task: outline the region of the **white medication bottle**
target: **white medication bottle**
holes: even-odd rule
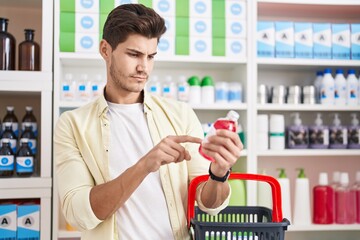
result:
[[[179,101],[188,102],[189,100],[189,95],[190,87],[185,76],[184,75],[180,75],[178,80],[177,87],[177,97]]]
[[[61,100],[64,101],[74,101],[76,96],[75,95],[77,85],[72,73],[68,73],[64,75],[66,76],[65,77],[62,82],[61,91]]]
[[[269,137],[270,143],[270,149],[273,150],[281,150],[285,149],[285,124],[284,115],[278,114],[271,114],[270,117]]]
[[[277,169],[280,171],[277,180],[279,182],[281,189],[282,207],[283,217],[288,219],[291,223],[292,219],[291,208],[290,186],[290,182],[288,177],[287,176],[284,168],[279,168],[281,169]]]
[[[258,139],[257,149],[260,151],[269,149],[269,118],[267,114],[259,114],[257,117],[257,138],[255,139]]]
[[[295,184],[295,189],[294,210],[294,215],[293,220],[295,225],[310,225],[311,223],[311,217],[310,196],[310,191],[309,180],[306,176],[304,170],[305,169],[300,168],[299,171]]]
[[[96,74],[94,77],[93,81],[91,81],[91,98],[94,99],[95,99],[101,95],[102,95],[104,87],[104,82],[103,82],[101,74]]]
[[[343,69],[337,69],[336,72],[335,81],[334,79],[335,84],[334,95],[335,100],[334,98],[335,105],[345,106],[346,105],[347,93],[347,85],[346,80],[343,73]]]
[[[321,104],[330,105],[334,105],[335,103],[334,96],[335,92],[335,82],[333,76],[332,78],[331,70],[330,68],[326,68],[324,71],[324,75],[322,80],[321,83],[320,92],[320,96]]]
[[[242,101],[242,87],[241,83],[237,82],[231,82],[229,85],[229,99],[228,99],[230,103],[241,103]]]
[[[162,88],[161,83],[157,75],[153,75],[152,77],[151,75],[149,82],[147,82],[147,91],[154,95],[161,96],[162,94]]]
[[[206,76],[202,79],[201,84],[201,103],[206,104],[213,104],[215,101],[215,88],[214,83],[212,77],[208,76]]]
[[[355,71],[354,69],[349,69],[348,72],[347,78],[346,97],[347,105],[351,106],[355,106],[358,104],[359,98],[359,93],[358,89],[359,83],[358,79],[356,78]]]
[[[173,80],[172,76],[168,75],[165,78],[165,80],[162,85],[162,96],[167,98],[176,99],[177,99],[177,88],[176,84]]]
[[[215,102],[218,103],[226,103],[228,102],[229,90],[229,86],[228,82],[220,81],[222,82],[216,82],[215,85]]]
[[[190,87],[189,90],[189,103],[192,104],[200,104],[201,102],[201,82],[199,77],[197,76],[193,76],[188,79],[188,83]]]
[[[91,96],[91,83],[88,78],[88,75],[86,74],[82,74],[81,73],[80,78],[77,88],[78,89],[77,94],[77,100],[80,101],[89,101]]]

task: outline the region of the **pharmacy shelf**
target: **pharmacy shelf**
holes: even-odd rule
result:
[[[307,231],[359,231],[360,229],[360,224],[336,224],[322,225],[312,224],[310,225],[291,225],[288,227],[288,231],[296,232]]]
[[[58,238],[65,238],[63,239],[72,238],[70,239],[75,238],[80,238],[81,236],[81,232],[77,231],[69,231],[61,229],[59,229],[58,232]]]
[[[330,112],[349,112],[353,111],[356,112],[360,111],[360,105],[356,106],[333,106],[316,104],[312,105],[304,104],[258,104],[257,106],[257,110],[260,111],[308,111],[313,112],[311,111],[317,112],[321,111]]]
[[[52,179],[50,178],[31,177],[29,178],[18,178],[12,177],[14,178],[2,178],[1,181],[0,191],[2,191],[8,189],[23,189],[25,185],[28,188],[51,188],[52,184]]]
[[[356,156],[360,156],[360,150],[358,149],[320,149],[322,150],[316,149],[287,149],[283,150],[270,150],[260,151],[256,154],[260,157],[287,157],[306,156]]]
[[[209,57],[205,58],[201,57],[179,56],[174,56],[168,57],[162,56],[155,56],[155,69],[160,68],[179,67],[179,64],[181,64],[181,68],[192,67],[190,68],[211,69],[226,69],[237,68],[240,64],[244,64],[247,62],[246,59],[228,59],[224,57]],[[67,67],[71,67],[75,66],[80,67],[94,67],[101,68],[105,66],[105,62],[104,61],[99,53],[59,53],[60,62],[62,66]]]
[[[19,92],[33,92],[52,91],[52,73],[43,72],[25,71],[0,71],[0,91]]]

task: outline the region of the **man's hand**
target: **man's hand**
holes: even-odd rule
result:
[[[168,136],[165,138],[152,149],[144,156],[140,160],[145,162],[146,169],[150,172],[154,172],[158,170],[161,165],[168,164],[173,162],[176,163],[192,159],[189,153],[180,143],[196,143],[201,144],[202,139],[194,137],[188,136],[182,135],[184,136]]]

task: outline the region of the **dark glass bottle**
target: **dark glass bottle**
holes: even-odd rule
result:
[[[20,147],[16,155],[16,172],[17,176],[24,177],[30,176],[34,173],[34,169],[35,159],[30,148],[28,144],[28,139],[24,138],[22,138],[20,143]]]
[[[7,32],[8,20],[9,19],[4,18],[0,18],[0,70],[15,70],[15,49],[16,43],[15,39],[11,34]]]
[[[19,70],[34,71],[39,71],[40,69],[40,49],[39,44],[34,41],[34,30],[32,29],[25,29],[25,41],[21,42],[19,45]]]
[[[5,138],[1,140],[2,145],[0,149],[0,177],[10,177],[13,175],[14,171],[14,154],[11,148],[10,143],[10,139]]]
[[[22,120],[22,131],[26,130],[25,129],[25,125],[26,123],[30,123],[32,128],[32,131],[34,134],[36,138],[38,134],[37,123],[37,121],[33,113],[33,108],[31,106],[27,106],[25,107],[26,113]]]
[[[15,134],[16,137],[18,137],[19,133],[18,124],[18,120],[14,112],[14,107],[12,106],[8,106],[6,107],[7,111],[6,115],[4,116],[3,123],[3,130],[5,130],[5,123],[8,122],[12,123],[12,130]]]
[[[36,138],[33,132],[32,131],[32,126],[30,122],[26,122],[25,125],[25,129],[22,133],[20,140],[25,138],[28,139],[28,144],[31,150],[32,150],[32,153],[35,157],[37,150],[37,143]]]
[[[12,124],[9,122],[5,122],[3,126],[5,127],[5,128],[1,136],[1,139],[9,139],[11,148],[14,153],[16,152],[17,148],[17,138],[15,134],[12,129]]]

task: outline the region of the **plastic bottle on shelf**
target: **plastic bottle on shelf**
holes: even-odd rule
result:
[[[356,195],[356,222],[359,223],[360,223],[360,171],[357,171],[356,173],[355,182],[353,186],[353,190],[355,191]]]
[[[104,87],[104,83],[101,74],[96,74],[93,80],[92,82],[91,80],[91,99],[93,99],[93,100],[97,98],[101,95],[102,95]]]
[[[257,149],[258,150],[260,151],[269,149],[269,118],[267,114],[260,114],[258,115],[257,116],[257,135],[256,139],[258,140]]]
[[[10,122],[12,126],[12,130],[15,134],[16,137],[18,137],[19,133],[19,128],[18,119],[15,114],[14,111],[14,107],[12,106],[8,106],[6,107],[7,111],[6,114],[3,119],[3,130],[5,130],[5,123]]]
[[[198,76],[193,76],[189,78],[188,81],[190,87],[189,96],[189,103],[192,104],[200,104],[201,102],[201,82]]]
[[[321,113],[317,113],[316,116],[315,123],[316,124],[309,127],[309,148],[314,149],[325,149],[329,148],[329,130],[328,126],[323,126],[323,121],[321,117]]]
[[[268,183],[260,181],[257,181],[257,206],[261,206],[266,207],[270,209],[272,209],[272,194],[271,187]],[[266,172],[264,168],[261,172],[262,175],[266,175]]]
[[[215,135],[216,135],[216,130],[219,129],[226,129],[235,132],[237,131],[237,127],[238,123],[239,115],[238,113],[232,110],[227,113],[227,114],[225,118],[220,118],[215,121],[212,125],[207,133],[205,139],[204,137],[203,143],[207,142],[208,137]],[[214,162],[215,160],[211,157],[202,152],[202,143],[199,148],[199,153],[205,158],[210,161]]]
[[[356,78],[355,71],[354,69],[350,69],[348,70],[347,83],[347,94],[346,92],[347,100],[347,105],[354,106],[358,105],[359,97],[359,90],[358,88],[359,84],[359,80]]]
[[[33,155],[36,155],[37,151],[37,141],[35,136],[33,132],[32,131],[32,127],[31,123],[27,122],[25,124],[25,129],[22,133],[20,139],[20,141],[21,143],[21,139],[25,138],[28,139],[28,144],[31,150]]]
[[[316,77],[313,84],[314,84],[315,89],[315,93],[316,103],[320,104],[321,103],[320,98],[321,100],[321,94],[320,94],[322,79],[323,79],[323,75],[324,75],[322,71],[317,71],[316,73]]]
[[[179,78],[177,85],[177,96],[179,101],[188,102],[189,100],[189,85],[185,76],[184,75],[180,75]]]
[[[20,140],[20,147],[16,155],[16,172],[17,176],[19,176],[24,177],[33,175],[35,168],[35,159],[30,148],[28,143],[28,139],[24,138]]]
[[[10,145],[11,148],[14,153],[16,153],[17,147],[17,138],[15,134],[12,129],[12,123],[10,122],[5,122],[3,125],[5,128],[1,135],[1,139],[9,139]]]
[[[0,18],[0,70],[15,70],[15,61],[16,41],[12,34],[10,34],[7,30],[8,26],[8,22],[9,20],[5,18]]]
[[[2,138],[4,139],[1,139],[0,156],[0,177],[10,177],[13,175],[14,171],[14,154],[11,148],[10,143],[10,139],[6,138]]]
[[[294,210],[294,215],[293,220],[294,224],[299,225],[310,225],[311,223],[311,218],[310,197],[310,191],[309,180],[306,176],[303,168],[300,168],[299,171],[295,184],[295,189]]]
[[[35,30],[31,29],[25,29],[25,41],[21,42],[19,45],[19,57],[18,61],[19,65],[19,70],[34,71],[39,71],[40,69],[40,48],[39,44],[34,41],[34,34]]]
[[[215,85],[215,102],[223,104],[228,102],[229,97],[229,84],[227,82],[223,82],[224,81],[220,82],[216,82]]]
[[[335,105],[345,106],[346,105],[347,93],[347,83],[345,78],[343,69],[337,69],[336,71],[336,75],[334,80],[335,84],[335,89],[334,93],[335,101]]]
[[[309,144],[309,140],[308,127],[304,125],[302,125],[302,121],[299,113],[294,113],[290,115],[294,117],[293,125],[288,126],[287,129],[287,147],[293,149],[304,149],[308,148]]]
[[[286,218],[291,222],[292,217],[291,212],[291,206],[290,187],[290,183],[289,179],[288,179],[284,168],[279,168],[281,169],[277,169],[280,171],[277,179],[280,185],[281,189],[282,206],[282,210],[284,218]]]
[[[82,101],[89,101],[91,96],[91,81],[89,81],[88,76],[87,74],[81,74],[78,86],[77,96],[77,100]]]
[[[33,107],[31,106],[26,106],[25,109],[26,112],[23,118],[22,119],[22,123],[21,125],[22,133],[25,129],[25,125],[26,123],[30,123],[32,132],[33,132],[36,138],[38,135],[37,121],[33,113]]]
[[[149,82],[147,84],[147,89],[149,93],[159,96],[163,95],[162,94],[162,88],[161,84],[157,75],[152,75],[150,78]]]
[[[61,96],[60,96],[62,101],[74,101],[76,97],[76,94],[77,84],[74,78],[73,79],[73,74],[69,73],[67,73],[66,75],[65,73],[65,78],[62,82],[61,92]]]
[[[335,87],[335,83],[334,79],[331,74],[331,70],[330,68],[326,68],[324,71],[324,75],[322,80],[321,83],[320,92],[320,96],[321,104],[330,105],[334,105],[335,103],[334,95]]]
[[[334,114],[333,125],[330,127],[329,132],[330,136],[329,134],[330,143],[329,147],[332,149],[343,149],[347,148],[347,143],[348,139],[347,135],[348,131],[347,128],[341,125],[341,121],[338,114],[336,113]]]
[[[201,103],[204,104],[213,104],[215,101],[215,89],[213,80],[210,76],[206,76],[202,79],[201,84]]]
[[[176,99],[177,99],[177,87],[175,82],[173,81],[172,76],[168,75],[165,78],[165,80],[162,85],[162,96],[167,98]]]
[[[270,149],[273,150],[281,150],[285,149],[285,124],[284,115],[280,114],[271,114],[270,116],[269,135]]]
[[[340,182],[339,186],[335,189],[335,222],[339,224],[352,224],[356,222],[356,194],[354,190],[349,186],[349,177],[348,173],[343,172],[340,176]]]
[[[356,112],[350,115],[352,116],[351,124],[348,128],[348,148],[351,149],[360,149],[360,127]]]
[[[314,186],[313,191],[313,224],[330,224],[334,223],[334,189],[329,185],[327,173],[321,172],[319,175],[319,180],[318,185]]]
[[[237,132],[242,143],[243,143],[244,147],[246,146],[245,138],[245,134],[242,127],[241,123],[239,121],[237,128]]]
[[[228,101],[231,103],[242,103],[242,87],[241,83],[237,82],[232,82],[230,83],[229,84],[229,96]]]

